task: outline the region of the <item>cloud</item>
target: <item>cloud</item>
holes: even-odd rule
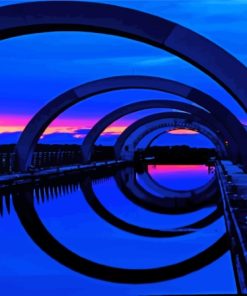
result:
[[[161,65],[173,63],[179,61],[179,58],[175,56],[171,56],[166,53],[160,54],[156,56],[150,55],[144,55],[144,57],[140,51],[140,56],[120,56],[122,55],[115,57],[97,57],[78,59],[73,59],[72,63],[76,64],[87,65],[100,65],[100,67],[105,64],[113,66],[115,63],[115,65],[124,66],[126,65],[146,67],[151,66]],[[69,63],[71,63],[72,62],[70,60]]]
[[[179,58],[175,56],[166,56],[164,57],[146,57],[145,59],[138,61],[140,62],[135,63],[140,66],[155,66],[159,65],[159,66],[170,63],[178,62],[179,60]]]

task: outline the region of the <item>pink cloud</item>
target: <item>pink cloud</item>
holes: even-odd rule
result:
[[[84,136],[75,133],[78,129],[90,129],[98,120],[98,118],[83,119],[77,118],[58,118],[53,121],[45,131],[42,135],[47,135],[55,133],[66,133],[75,134],[75,138],[81,138]],[[0,133],[13,132],[19,132],[23,131],[25,127],[28,123],[32,117],[20,115],[3,114],[5,115],[0,115]],[[126,125],[119,125],[113,124],[104,131],[102,135],[109,134],[120,134],[126,127]]]
[[[75,134],[74,137],[77,138],[83,138],[84,136],[77,134],[76,135],[76,131],[82,129],[89,129],[93,127],[95,123],[100,119],[98,118],[67,118],[59,117],[53,121],[45,131],[43,135],[47,135],[55,133],[66,133]],[[23,131],[26,125],[27,125],[31,118],[30,116],[4,114],[0,116],[0,133],[11,132],[19,132]],[[122,133],[134,120],[128,120],[120,119],[108,127],[101,135],[118,135]],[[190,135],[194,134],[198,134],[198,132],[193,130],[185,129],[177,129],[168,132],[171,134]]]

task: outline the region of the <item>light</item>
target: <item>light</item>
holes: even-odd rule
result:
[[[174,129],[172,130],[171,130],[167,133],[172,134],[176,134],[187,135],[194,134],[198,134],[198,132],[194,130],[186,129]]]

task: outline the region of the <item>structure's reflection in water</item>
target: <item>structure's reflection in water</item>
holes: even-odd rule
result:
[[[203,165],[148,165],[148,171],[152,178],[159,183],[159,184],[172,189],[181,190],[190,190],[199,187],[203,185],[213,177],[213,173],[207,166]]]
[[[170,238],[151,238],[138,236],[116,228],[97,215],[84,198],[81,189],[83,182],[78,183],[74,176],[67,185],[59,186],[53,181],[50,186],[44,186],[35,190],[35,208],[41,220],[49,232],[61,243],[67,248],[84,257],[97,262],[112,266],[124,268],[147,268],[176,263],[192,257],[213,244],[225,232],[222,218],[213,222],[208,226],[191,234]],[[192,223],[204,218],[214,210],[216,206],[211,206],[191,213],[176,215],[168,215],[149,212],[133,204],[121,194],[113,178],[109,178],[104,181],[93,182],[93,191],[103,206],[117,217],[121,217],[125,221],[144,227],[161,228],[173,228]],[[154,284],[124,285],[126,293],[134,295],[155,293],[160,294],[164,293],[199,292],[234,292],[235,286],[228,252],[216,261],[198,271],[173,280]],[[83,277],[83,281],[77,282],[76,286],[87,289],[91,292],[103,287],[107,294],[124,290],[117,290],[124,287],[120,284],[109,284],[99,281]],[[220,283],[218,275],[216,280],[217,269],[224,269],[224,279]],[[64,266],[56,264],[55,273],[64,274]],[[15,219],[15,213],[11,210],[11,217],[4,216],[5,227],[7,220]],[[69,276],[72,283],[77,280],[78,276],[71,272]],[[35,263],[28,273],[36,272],[39,268]],[[42,265],[51,259],[42,254]],[[36,257],[40,253],[35,249]],[[61,197],[53,200],[56,196]],[[33,261],[37,263],[37,258]],[[63,184],[67,183],[63,180]]]

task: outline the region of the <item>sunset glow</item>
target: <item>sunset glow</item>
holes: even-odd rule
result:
[[[69,133],[74,134],[77,130],[84,129],[90,129],[98,120],[98,118],[87,119],[67,118],[59,118],[54,120],[45,131],[43,135],[49,135],[55,133]],[[0,133],[5,133],[22,132],[30,120],[32,118],[21,116],[1,115],[0,120]],[[113,124],[106,129],[102,134],[119,134],[126,129],[127,125],[123,125],[119,126]]]
[[[53,121],[45,131],[43,135],[49,135],[55,133],[69,133],[74,134],[77,130],[84,129],[90,129],[100,118],[81,119],[75,118],[58,118]],[[31,118],[27,116],[22,116],[0,115],[0,133],[8,133],[19,132],[23,131],[26,125],[27,125]],[[114,135],[118,135],[122,133],[126,129],[130,122],[121,122],[121,125],[113,124],[106,129],[102,134],[104,135],[109,134]],[[185,129],[177,129],[167,132],[171,134],[185,135],[198,134],[198,132],[193,130]],[[79,138],[80,136],[76,136]]]
[[[186,135],[189,134],[187,135],[196,134],[200,133],[194,130],[186,129],[175,129],[170,131],[167,133],[174,134],[179,134]]]

